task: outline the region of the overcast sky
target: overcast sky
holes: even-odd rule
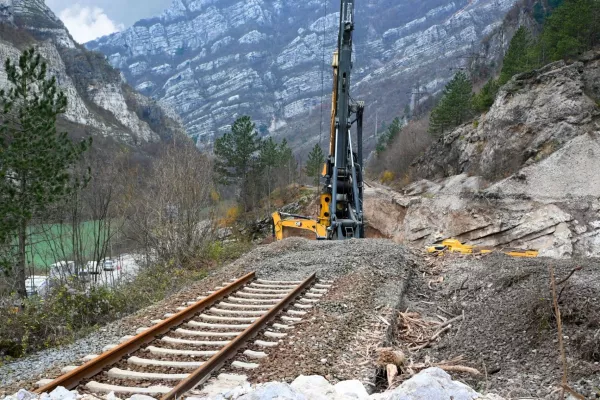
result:
[[[163,10],[169,6],[172,0],[55,0],[46,0],[46,3],[63,22],[69,30],[76,41],[84,43],[98,37],[118,31],[130,26],[139,19],[146,18],[159,15]]]

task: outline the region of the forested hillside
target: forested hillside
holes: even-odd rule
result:
[[[569,0],[564,1],[522,1],[508,14],[504,23],[497,31],[484,40],[480,56],[467,67],[458,71],[444,89],[427,115],[411,115],[407,110],[402,117],[409,123],[400,129],[394,123],[379,135],[379,144],[376,155],[372,158],[369,173],[374,177],[378,176],[388,182],[397,179],[405,184],[419,177],[434,177],[426,173],[422,176],[423,168],[412,168],[411,164],[435,141],[432,149],[443,146],[445,136],[467,122],[476,128],[485,118],[485,114],[494,103],[501,88],[517,75],[531,72],[557,60],[576,61],[584,52],[600,47],[600,3],[593,0]],[[502,40],[507,31],[514,31],[503,58],[496,62],[496,51],[491,51],[492,43]],[[509,174],[522,165],[525,159],[520,162],[516,160],[508,170],[500,168],[502,175]],[[447,158],[428,160],[433,164],[448,169]],[[595,83],[591,82],[587,93],[598,101]]]

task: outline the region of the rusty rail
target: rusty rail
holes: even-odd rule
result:
[[[190,376],[182,381],[168,393],[163,396],[160,400],[168,400],[181,398],[184,394],[209,378],[212,373],[219,368],[230,358],[235,355],[240,348],[251,338],[255,335],[283,309],[287,306],[310,285],[313,283],[316,277],[316,273],[314,273],[290,293],[280,302],[272,308],[265,314],[254,322],[220,351],[214,355],[199,368],[193,372]]]
[[[62,386],[70,390],[77,386],[83,380],[89,378],[99,373],[108,366],[117,362],[127,355],[132,353],[140,348],[144,345],[156,339],[156,337],[165,333],[189,319],[202,310],[208,307],[237,290],[255,278],[255,272],[252,272],[233,282],[229,285],[219,290],[191,306],[132,338],[111,350],[106,352],[68,373],[59,377],[46,385],[36,390],[35,393],[49,392],[59,386]]]

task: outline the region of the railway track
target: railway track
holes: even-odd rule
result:
[[[37,393],[49,392],[59,386],[97,394],[113,392],[118,395],[147,394],[165,400],[179,398],[206,381],[216,371],[226,364],[229,370],[237,372],[257,368],[261,359],[265,358],[293,328],[295,324],[301,321],[331,286],[328,282],[317,283],[315,273],[302,281],[275,281],[257,279],[254,272],[229,282],[179,308],[176,313],[166,313],[163,320],[154,320],[154,326],[139,328],[136,336],[125,336],[120,344],[109,346],[103,354],[86,356],[83,365],[64,367],[64,374],[53,380],[39,381]],[[254,340],[260,332],[260,340]]]

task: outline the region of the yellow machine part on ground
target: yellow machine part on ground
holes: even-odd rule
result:
[[[272,214],[274,230],[274,235],[277,240],[282,240],[284,237],[284,228],[292,228],[312,231],[316,234],[316,239],[327,239],[327,226],[324,225],[315,220],[303,217],[287,216],[278,212]]]
[[[436,253],[440,254],[446,251],[453,252],[457,252],[463,254],[485,254],[493,252],[495,250],[487,248],[480,248],[475,246],[463,244],[458,239],[445,239],[441,244],[428,247],[427,250],[430,253]],[[539,252],[535,250],[505,249],[501,249],[500,251],[510,256],[517,257],[538,257]]]

